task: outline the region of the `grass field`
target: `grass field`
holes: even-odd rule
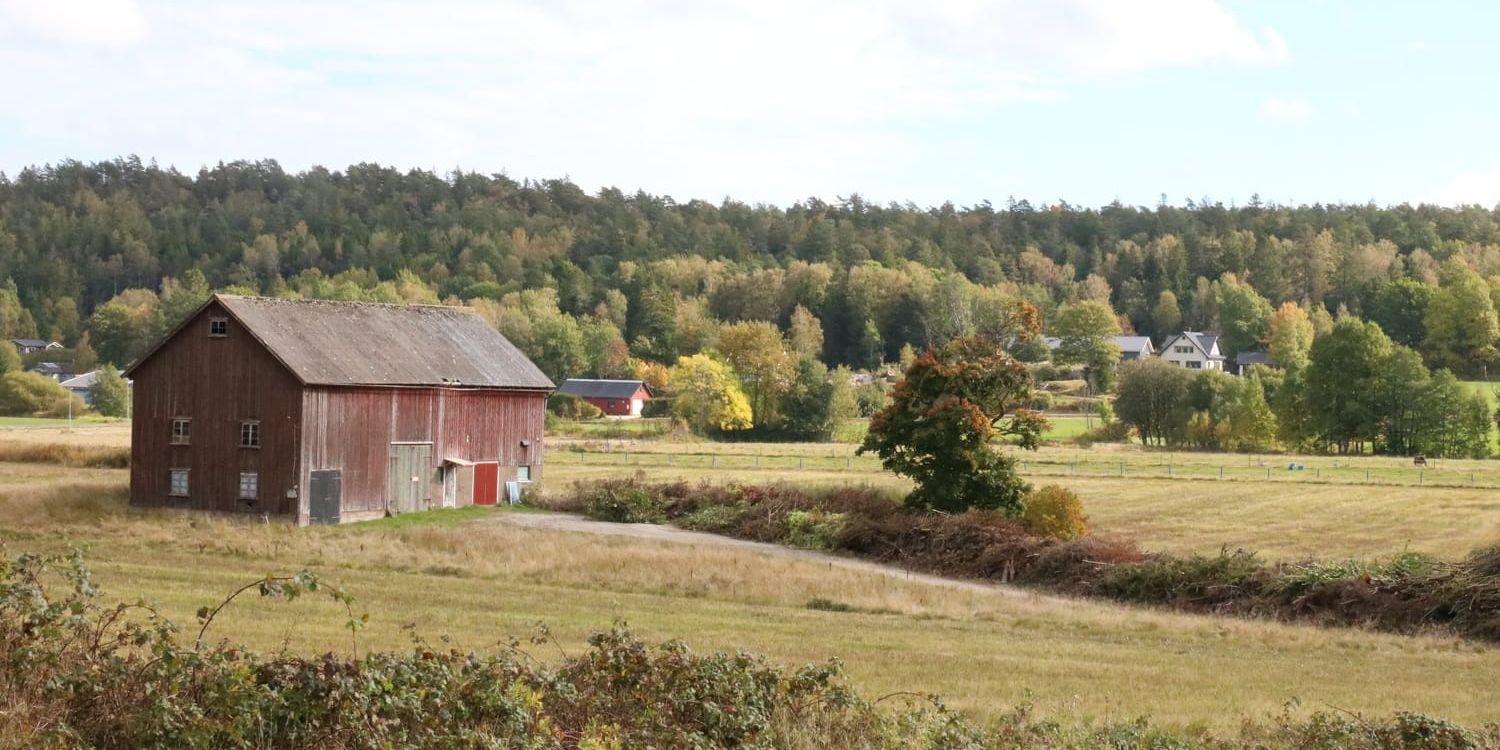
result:
[[[0,534],[8,553],[84,545],[109,596],[152,598],[181,623],[240,584],[268,573],[312,569],[354,593],[372,618],[360,648],[399,648],[410,642],[402,626],[412,622],[432,641],[446,633],[458,648],[473,649],[527,635],[544,622],[568,652],[576,652],[586,634],[622,618],[649,639],[681,637],[697,648],[750,648],[791,664],[840,657],[859,687],[873,696],[899,690],[936,691],[956,707],[983,717],[1026,699],[1054,717],[1129,718],[1146,713],[1165,723],[1233,728],[1242,716],[1272,714],[1294,699],[1306,710],[1338,708],[1376,713],[1414,709],[1473,724],[1500,720],[1500,705],[1491,700],[1500,650],[1445,638],[1396,636],[1174,614],[1005,591],[968,592],[750,552],[519,529],[501,523],[500,510],[443,511],[345,527],[300,529],[203,517],[128,512],[122,507],[125,472],[0,463]],[[350,648],[335,606],[318,598],[291,603],[250,602],[230,608],[210,632],[262,648],[286,647],[306,654]],[[855,611],[831,612],[807,607],[816,597],[846,604]]]

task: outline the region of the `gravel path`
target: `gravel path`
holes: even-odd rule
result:
[[[631,538],[703,546],[736,549],[769,556],[807,561],[853,570],[878,574],[900,580],[971,592],[980,592],[1035,599],[1067,600],[1038,594],[1012,586],[955,579],[915,572],[896,566],[812,550],[798,549],[775,544],[750,541],[682,529],[666,525],[636,523],[632,524],[598,521],[572,514],[548,512],[514,512],[495,514],[495,522],[525,528]]]

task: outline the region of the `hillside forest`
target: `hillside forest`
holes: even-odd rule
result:
[[[668,369],[709,383],[739,375],[745,403],[693,418],[711,428],[785,428],[790,397],[813,401],[842,395],[793,391],[839,367],[869,371],[956,338],[975,336],[1001,342],[1024,361],[1048,359],[1038,333],[1061,335],[1084,351],[1077,363],[1089,368],[1089,338],[1131,332],[1161,339],[1186,329],[1218,332],[1223,354],[1278,349],[1300,363],[1337,322],[1350,321],[1324,349],[1358,353],[1376,379],[1377,359],[1394,357],[1409,374],[1479,381],[1500,373],[1500,211],[1481,207],[1225,204],[1205,198],[1179,205],[1086,207],[1016,201],[930,207],[872,203],[855,194],[831,203],[813,198],[783,207],[725,199],[715,203],[606,188],[591,194],[566,179],[534,181],[466,172],[401,171],[372,164],[289,173],[273,161],[223,163],[188,175],[131,157],[96,163],[67,161],[0,178],[0,335],[61,341],[80,372],[98,362],[124,366],[214,290],[289,297],[472,305],[557,380],[576,376],[669,378]],[[1388,442],[1374,415],[1351,427],[1347,413],[1335,436],[1303,424],[1282,438],[1333,449]],[[1287,382],[1317,374],[1317,361],[1288,368]]]

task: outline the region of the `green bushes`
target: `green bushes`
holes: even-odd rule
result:
[[[597,419],[603,416],[602,410],[581,398],[571,394],[559,392],[555,392],[547,397],[547,406],[548,412],[562,418],[569,419]]]
[[[659,523],[666,520],[657,494],[649,488],[630,480],[606,480],[587,485],[580,485],[578,501],[588,515],[600,520],[622,523]]]
[[[1087,534],[1087,528],[1081,500],[1072,490],[1056,485],[1048,485],[1032,491],[1026,498],[1022,518],[1028,530],[1035,535],[1062,540],[1077,539]]]

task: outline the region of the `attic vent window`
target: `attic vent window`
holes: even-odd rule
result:
[[[228,318],[211,318],[209,321],[209,337],[227,337],[228,333]]]

